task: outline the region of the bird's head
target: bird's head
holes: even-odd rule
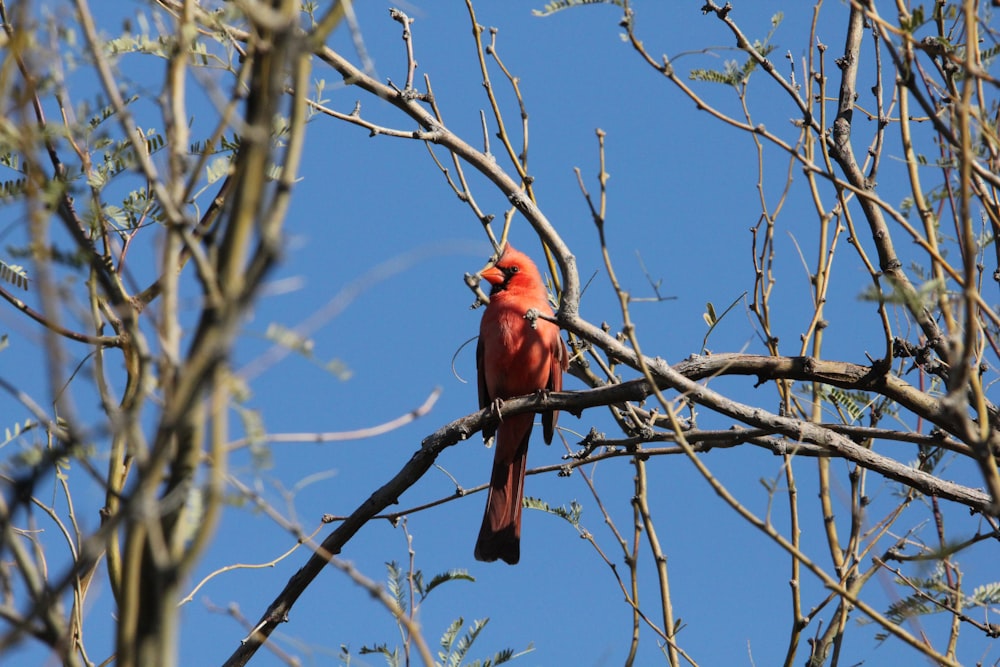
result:
[[[536,289],[543,286],[542,280],[537,268],[528,256],[512,247],[508,244],[495,262],[480,272],[480,276],[491,284],[490,296],[507,290],[518,291],[526,291]]]

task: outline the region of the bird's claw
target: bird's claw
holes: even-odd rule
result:
[[[489,404],[490,416],[499,422],[502,421],[501,409],[503,404],[503,399],[496,398]],[[484,437],[484,444],[486,448],[491,448],[495,441],[496,427],[490,424],[484,427],[483,431]]]
[[[491,402],[490,407],[491,415],[497,419],[498,421],[502,421],[501,409],[503,405],[504,401],[500,398],[496,398]]]

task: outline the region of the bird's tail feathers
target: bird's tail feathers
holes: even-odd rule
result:
[[[527,450],[535,415],[528,413],[506,417],[498,430],[495,456],[486,508],[475,550],[475,559],[490,562],[500,559],[512,565],[519,561],[522,506]]]

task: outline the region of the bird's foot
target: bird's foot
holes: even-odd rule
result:
[[[484,443],[487,448],[491,448],[495,440],[496,428],[496,424],[488,424],[483,428]],[[503,404],[503,400],[498,398],[492,401],[489,406],[490,416],[498,422],[502,421],[501,409]]]
[[[541,399],[549,398],[551,391],[548,387],[542,387],[544,388],[539,388],[534,391],[533,395]]]

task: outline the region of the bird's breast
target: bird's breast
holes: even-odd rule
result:
[[[553,335],[558,336],[558,331],[554,324],[540,319],[535,321],[535,326],[523,316],[529,308],[501,307],[483,319],[480,335],[483,343],[483,358],[487,387],[490,397],[503,399],[532,393],[547,386],[550,369],[552,350],[550,339]]]

